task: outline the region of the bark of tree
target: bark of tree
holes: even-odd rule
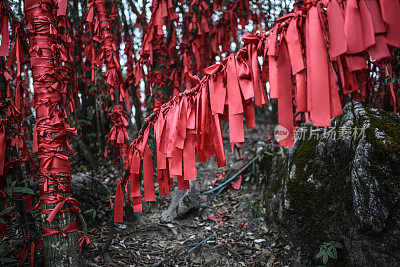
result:
[[[70,212],[75,208],[67,200],[63,206],[61,212],[58,212],[52,222],[46,220],[50,216],[45,213],[45,209],[53,210],[58,202],[49,201],[49,197],[57,196],[68,197],[71,191],[70,166],[67,144],[67,135],[71,130],[67,122],[64,108],[62,102],[64,90],[62,86],[65,81],[62,73],[63,69],[60,62],[60,48],[57,38],[57,2],[52,0],[45,0],[39,1],[25,0],[25,15],[28,31],[30,51],[30,58],[34,89],[34,105],[36,112],[37,149],[39,161],[39,178],[43,179],[41,186],[42,228],[60,232],[42,237],[45,253],[45,266],[81,266],[81,261],[77,229],[71,232],[60,231],[75,221],[75,214]]]
[[[131,88],[131,92],[134,108],[135,106],[135,116],[136,126],[138,130],[139,131],[143,123],[143,113],[141,109],[141,105],[136,93],[139,88],[139,86],[135,85],[131,85],[130,90]]]

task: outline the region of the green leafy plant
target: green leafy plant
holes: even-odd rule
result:
[[[320,244],[320,249],[319,253],[314,257],[317,259],[322,258],[322,261],[325,266],[330,258],[335,259],[337,259],[337,249],[342,249],[343,247],[339,242],[331,241],[327,242],[324,242],[321,246]]]
[[[84,210],[84,214],[91,214],[92,218],[94,219],[98,218],[100,219],[104,216],[106,212],[105,211],[101,209],[96,209],[92,208],[90,209],[89,209],[85,211]]]
[[[258,217],[265,214],[266,212],[265,208],[263,208],[262,203],[258,200],[256,199],[249,203],[249,206],[252,210],[254,214]]]

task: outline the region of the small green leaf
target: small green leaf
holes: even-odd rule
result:
[[[330,246],[327,251],[327,253],[326,253],[329,257],[334,258],[332,251],[332,249],[335,247],[331,246]]]
[[[326,262],[327,263],[329,258],[328,255],[329,254],[324,254],[323,257],[323,262],[326,266]]]
[[[33,190],[29,189],[31,188],[23,187],[14,187],[13,189],[15,192],[27,194],[32,194],[30,195],[34,194]]]
[[[332,251],[333,255],[333,258],[336,259],[337,259],[337,252],[336,247],[333,247]]]
[[[334,242],[334,246],[341,249],[344,247],[338,242]]]
[[[317,259],[322,257],[325,253],[325,251],[321,250],[320,251],[316,256],[315,258]]]
[[[85,211],[84,210],[84,214],[91,213],[93,212],[93,209],[89,209]]]

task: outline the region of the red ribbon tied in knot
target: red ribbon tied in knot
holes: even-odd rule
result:
[[[65,234],[74,232],[78,230],[76,221],[73,221],[72,223],[68,225],[63,229],[62,229],[58,226],[56,226],[57,230],[42,228],[42,236],[49,236],[57,234],[61,234],[60,233],[65,237],[68,236]]]
[[[80,237],[79,241],[79,245],[81,249],[84,244],[88,245],[93,244],[93,243],[90,238],[86,235],[82,235],[84,236]],[[80,231],[79,231],[80,233],[82,232]]]
[[[57,214],[65,204],[67,201],[70,206],[71,211],[76,214],[80,213],[80,210],[78,206],[81,204],[76,200],[77,199],[71,197],[71,195],[68,197],[63,197],[62,195],[58,194],[54,197],[49,196],[48,198],[54,198],[53,201],[57,203],[57,204],[50,214],[48,218],[46,220],[50,222],[52,222]]]

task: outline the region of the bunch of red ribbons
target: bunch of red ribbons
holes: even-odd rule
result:
[[[365,81],[358,78],[370,75],[367,62],[376,64],[385,69],[391,68],[389,58],[394,48],[400,46],[400,2],[388,0],[355,0],[341,1],[335,0],[297,2],[293,11],[277,20],[274,27],[265,34],[247,34],[243,36],[244,47],[236,54],[231,55],[220,63],[204,69],[206,76],[197,82],[196,86],[173,97],[170,101],[155,109],[137,138],[129,147],[124,167],[129,170],[128,174],[119,181],[116,194],[114,221],[122,222],[124,199],[123,188],[127,190],[128,202],[132,197],[134,211],[140,211],[142,206],[140,186],[144,185],[144,201],[151,201],[155,199],[152,157],[147,143],[150,129],[154,128],[157,156],[157,176],[160,195],[169,194],[169,187],[173,186],[172,177],[177,177],[178,189],[189,189],[189,181],[196,179],[195,151],[200,162],[209,160],[211,156],[216,156],[218,167],[226,166],[222,137],[220,120],[228,120],[230,143],[244,143],[244,118],[248,129],[255,126],[254,105],[261,106],[268,103],[267,91],[263,82],[269,81],[269,98],[278,98],[278,116],[279,124],[289,130],[289,136],[278,143],[283,146],[293,146],[294,111],[305,113],[307,120],[312,120],[315,126],[330,126],[331,119],[342,112],[341,97],[351,92],[361,100],[365,93]],[[398,96],[391,86],[393,106],[396,106]],[[258,56],[263,56],[263,70],[259,65]]]
[[[400,46],[400,1],[374,0],[351,0],[345,1],[331,0],[329,1],[306,1],[301,5],[296,5],[295,10],[279,19],[266,38],[263,54],[269,68],[265,73],[269,77],[271,98],[278,98],[278,112],[279,124],[293,132],[293,115],[292,104],[294,104],[297,112],[305,112],[309,120],[313,121],[314,126],[329,126],[332,118],[342,113],[340,96],[354,91],[355,100],[365,100],[366,88],[364,81],[360,79],[367,73],[367,62],[375,61],[385,68],[390,68],[390,60],[384,60],[389,58],[394,47]],[[281,145],[293,145],[293,138],[288,138],[280,142]],[[395,108],[397,96],[393,95],[393,105]]]
[[[175,8],[172,3],[172,0],[161,0],[159,1],[153,1],[151,8],[152,13],[152,17],[149,24],[149,29],[146,33],[144,37],[143,45],[142,49],[140,53],[141,55],[148,54],[150,55],[150,60],[152,66],[153,64],[153,49],[155,36],[164,36],[163,28],[164,22],[167,17],[171,20],[176,20],[178,17],[174,10]]]
[[[153,115],[147,121],[147,127],[129,147],[124,167],[129,170],[129,174],[118,182],[115,206],[115,221],[122,221],[124,197],[123,188],[127,189],[129,200],[132,196],[134,211],[140,211],[142,207],[140,187],[143,180],[144,190],[144,197],[147,202],[155,199],[154,182],[152,158],[151,152],[147,143],[151,127],[153,127],[157,146],[157,175],[160,195],[169,194],[173,177],[177,177],[179,189],[188,189],[190,180],[196,180],[195,150],[196,148],[199,162],[210,160],[210,156],[216,156],[218,167],[226,166],[225,154],[223,146],[220,118],[228,120],[230,125],[230,142],[244,142],[243,118],[246,118],[247,128],[253,128],[255,123],[254,110],[254,102],[260,106],[266,103],[267,99],[265,92],[261,85],[259,63],[256,55],[258,42],[262,41],[262,35],[253,36],[257,43],[249,41],[237,55],[232,55],[222,62],[210,67],[205,70],[206,75],[193,89],[179,94],[174,97],[170,101],[155,109]]]
[[[0,48],[0,55],[2,63],[2,68],[0,72],[2,79],[5,83],[5,87],[0,89],[0,112],[1,116],[0,125],[0,198],[7,198],[3,191],[7,185],[6,176],[12,174],[25,161],[33,171],[36,168],[26,144],[27,134],[28,132],[26,123],[24,123],[24,117],[28,116],[31,112],[29,104],[29,94],[26,84],[23,80],[21,74],[25,71],[22,67],[25,62],[24,57],[26,53],[24,46],[25,37],[22,23],[14,19],[10,24],[12,31],[12,43],[11,52],[9,55],[9,18],[12,17],[11,10],[3,1],[0,5],[0,33],[2,37]],[[7,229],[7,225],[0,222],[0,236],[8,234]],[[15,58],[16,60],[16,70],[12,69]],[[1,218],[5,219],[8,214],[4,214]],[[19,198],[20,196],[14,194],[14,198]],[[9,56],[5,63],[5,56]],[[24,200],[28,198],[25,194]]]
[[[202,75],[205,67],[215,62],[216,56],[231,51],[231,41],[237,39],[238,19],[243,28],[250,19],[257,25],[260,21],[261,15],[250,9],[249,0],[243,0],[231,2],[213,1],[211,6],[209,2],[202,0],[190,1],[188,12],[182,13],[182,27],[185,34],[180,38],[179,47],[176,28],[181,24],[174,10],[173,1],[159,0],[154,0],[151,7],[152,15],[147,32],[145,34],[143,46],[140,53],[141,59],[137,64],[146,64],[151,70],[150,77],[151,85],[153,89],[152,96],[159,92],[166,96],[178,94],[184,88],[188,89],[192,87],[194,81],[185,74],[191,73]],[[217,22],[213,21],[212,16],[217,10],[222,12]],[[165,38],[163,29],[165,25],[168,34]],[[170,91],[162,90],[170,87]],[[139,74],[139,78],[144,77]]]
[[[102,44],[96,56],[95,56],[95,50],[94,43],[92,43],[86,48],[86,52],[91,51],[92,53],[90,57],[92,61],[92,78],[95,78],[94,71],[95,73],[94,64],[101,67],[103,62],[107,69],[103,77],[108,87],[108,93],[111,97],[111,100],[116,103],[113,108],[112,114],[114,124],[108,136],[107,144],[118,144],[120,156],[121,157],[125,156],[127,146],[124,142],[128,140],[128,135],[126,129],[128,125],[125,112],[121,103],[128,98],[128,94],[125,91],[118,57],[116,53],[115,54],[116,46],[111,29],[110,20],[107,14],[107,9],[105,0],[91,0],[88,5],[90,8],[86,20],[87,21],[94,24],[94,35],[92,40]],[[94,11],[96,11],[96,19],[94,22]],[[107,155],[107,148],[104,154]],[[116,95],[118,99],[114,99]],[[124,123],[120,123],[121,119]]]
[[[128,120],[128,116],[125,112],[122,105],[115,105],[112,112],[109,114],[112,118],[114,124],[108,135],[108,139],[107,144],[111,144],[119,147],[120,156],[126,156],[127,145],[126,143],[129,138],[128,133],[126,127],[129,125]],[[107,147],[104,154],[105,158],[107,155]]]

